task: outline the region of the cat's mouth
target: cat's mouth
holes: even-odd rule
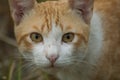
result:
[[[57,69],[61,67],[58,67],[58,66],[54,64],[50,64],[50,65],[43,68],[48,69]]]
[[[57,72],[63,68],[62,66],[58,66],[58,65],[54,63],[53,65],[52,63],[50,64],[45,67],[43,67],[43,69],[49,71],[49,72],[53,71]]]
[[[56,72],[60,72],[58,71],[62,69],[62,68],[54,65],[52,64],[48,66],[43,68],[43,70],[47,72],[48,73],[53,74],[58,73]],[[53,73],[51,73],[51,72],[52,72]]]
[[[48,67],[50,68],[54,68],[57,67],[53,64],[52,64]]]

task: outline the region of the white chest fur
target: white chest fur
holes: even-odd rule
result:
[[[58,73],[58,78],[59,76],[60,80],[91,80],[90,78],[93,74],[94,76],[94,73],[93,66],[90,66],[92,65],[94,65],[95,67],[97,60],[98,62],[98,57],[99,59],[102,53],[102,43],[103,37],[102,26],[102,22],[100,16],[101,15],[97,15],[99,14],[94,12],[91,22],[91,28],[90,33],[89,42],[86,58],[87,62],[89,63],[87,66],[87,64],[85,65],[80,65],[78,68],[78,66],[76,67],[73,65],[74,66],[69,69],[64,71],[62,71]],[[71,70],[75,70],[73,71],[71,73]],[[90,65],[89,64],[92,64]]]

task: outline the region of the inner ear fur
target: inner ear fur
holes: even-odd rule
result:
[[[13,20],[15,25],[18,25],[21,21],[22,17],[23,19],[24,14],[31,10],[35,5],[36,1],[37,0],[9,0],[10,9]]]
[[[82,16],[83,20],[88,24],[89,24],[93,13],[93,6],[94,0],[69,0],[69,3],[72,10],[73,8],[74,12],[75,10],[77,14],[81,16]]]

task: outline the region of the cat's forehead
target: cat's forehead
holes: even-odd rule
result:
[[[52,15],[50,16],[54,15],[57,15],[59,12],[59,14],[63,14],[67,12],[69,9],[69,5],[67,1],[48,1],[44,2],[36,4],[35,8],[34,8],[40,15],[47,14]]]
[[[40,17],[42,21],[41,22],[42,27],[41,25],[41,31],[44,31],[44,29],[48,31],[47,32],[51,31],[52,29],[53,24],[54,26],[58,26],[61,27],[62,30],[63,26],[62,26],[61,22],[62,24],[61,20],[62,16],[68,11],[67,7],[65,3],[63,3],[56,1],[51,1],[53,2],[49,1],[46,1],[48,2],[41,3],[37,5],[36,6],[34,9],[34,10],[36,13],[37,15],[38,13],[38,17]],[[63,7],[64,6],[64,8],[60,8]],[[47,27],[46,29],[44,28]]]

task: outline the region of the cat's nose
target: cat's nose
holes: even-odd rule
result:
[[[45,57],[52,63],[53,65],[59,57],[59,55],[50,55]]]

